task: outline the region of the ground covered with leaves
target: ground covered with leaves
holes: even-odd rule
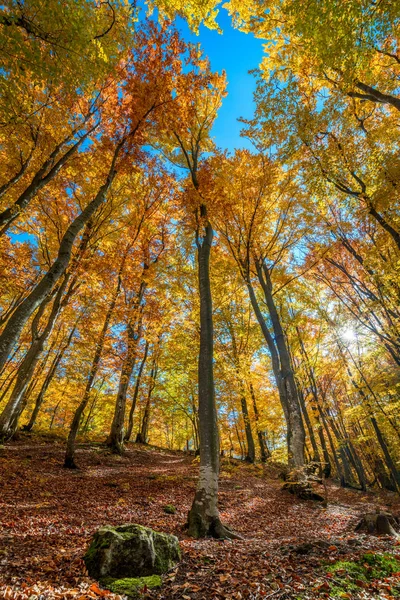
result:
[[[400,544],[391,538],[355,534],[354,528],[361,514],[380,508],[398,514],[400,508],[397,495],[392,494],[363,493],[329,484],[327,508],[316,502],[298,500],[281,489],[281,484],[273,469],[223,459],[220,486],[220,509],[223,520],[244,538],[232,541],[194,540],[187,536],[183,527],[195,490],[198,464],[193,456],[131,444],[124,457],[114,456],[101,446],[87,445],[78,450],[77,457],[81,469],[74,472],[62,468],[64,445],[54,440],[24,436],[0,449],[0,597],[22,600],[120,598],[114,594],[103,590],[87,575],[82,557],[95,530],[105,524],[138,523],[179,537],[183,554],[182,561],[174,571],[164,576],[162,589],[142,591],[144,599],[240,599],[244,598],[301,599],[333,598],[388,599],[400,597]]]

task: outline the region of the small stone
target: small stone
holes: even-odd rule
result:
[[[169,504],[165,506],[164,507],[163,509],[166,514],[175,514],[176,512],[176,507],[174,505],[170,504]]]

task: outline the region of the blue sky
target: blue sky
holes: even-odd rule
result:
[[[182,19],[178,19],[176,23],[177,27],[182,33],[185,39],[201,44],[204,53],[210,60],[212,69],[220,72],[225,69],[227,75],[228,85],[228,95],[224,100],[213,129],[213,136],[218,147],[232,151],[236,148],[253,147],[246,139],[240,137],[240,131],[243,125],[236,120],[240,117],[251,118],[254,111],[254,107],[252,94],[255,88],[255,78],[247,72],[258,67],[262,58],[264,41],[256,38],[250,34],[243,33],[233,28],[227,12],[221,9],[217,20],[224,34],[219,33],[201,26],[199,35],[197,36],[190,32],[186,24]]]

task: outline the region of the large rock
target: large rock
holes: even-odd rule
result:
[[[119,578],[145,577],[150,575],[166,573],[170,569],[180,560],[180,549],[178,539],[172,535],[156,532],[151,529],[135,524],[128,524],[115,527],[107,526],[100,529],[96,532],[84,557],[85,563],[90,576],[99,580],[106,577]]]

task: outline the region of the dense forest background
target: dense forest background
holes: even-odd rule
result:
[[[173,24],[176,16],[184,17],[195,33],[201,24],[216,29],[217,4],[157,1],[140,10],[124,0],[3,3],[0,15],[0,137],[0,327],[0,438],[6,443],[21,431],[51,431],[66,440],[65,467],[79,467],[75,454],[77,440],[105,441],[119,455],[130,440],[172,449],[200,451],[200,477],[196,497],[212,503],[207,512],[189,521],[193,534],[230,535],[219,520],[216,504],[219,455],[285,465],[300,479],[307,463],[318,476],[337,479],[342,486],[400,491],[400,357],[399,260],[400,256],[399,67],[399,1],[230,1],[224,5],[236,27],[265,41],[265,57],[256,72],[255,117],[243,122],[243,134],[253,148],[229,151],[214,144],[211,131],[226,93],[226,74],[213,72],[199,45],[185,41]]]

